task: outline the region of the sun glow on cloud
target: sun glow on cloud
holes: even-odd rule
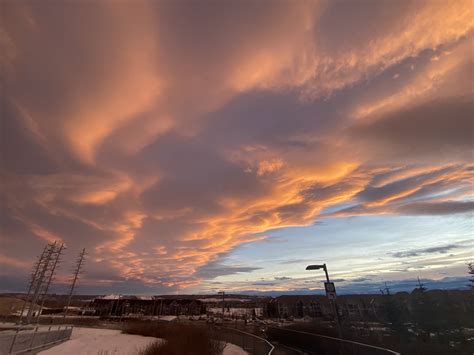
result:
[[[129,282],[156,287],[165,292],[195,288],[218,276],[214,270],[240,246],[271,242],[272,236],[261,234],[279,228],[309,226],[321,218],[400,215],[446,215],[472,212],[472,82],[472,38],[474,19],[471,1],[408,1],[396,6],[387,2],[233,2],[229,4],[159,1],[74,3],[64,6],[25,1],[5,4],[6,20],[0,27],[4,89],[0,170],[5,211],[1,239],[9,253],[0,257],[6,277],[28,266],[25,262],[46,241],[59,238],[72,247],[87,247],[91,256],[87,277],[88,285],[115,285]],[[246,265],[227,268],[229,275],[254,270]],[[353,15],[351,5],[362,9]]]

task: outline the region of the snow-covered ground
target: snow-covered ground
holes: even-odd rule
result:
[[[123,334],[118,330],[91,328],[85,328],[75,327],[70,340],[39,353],[41,355],[62,355],[66,354],[77,355],[95,355],[99,354],[110,355],[137,355],[148,345],[160,339],[152,337],[146,337],[137,335]],[[224,350],[223,355],[248,355],[248,353],[241,348],[233,344],[228,343]]]
[[[66,354],[83,355],[95,355],[99,354],[114,355],[138,355],[141,350],[158,339],[153,337],[147,337],[136,335],[122,334],[120,330],[75,327],[70,340],[39,353],[42,355],[62,355]]]
[[[228,343],[224,349],[223,354],[224,355],[248,355],[249,353],[245,351],[241,348],[233,344],[229,343]]]

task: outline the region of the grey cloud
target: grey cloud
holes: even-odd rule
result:
[[[453,167],[448,167],[415,175],[389,183],[379,187],[370,185],[365,188],[364,190],[357,194],[356,198],[365,202],[370,202],[384,199],[408,190],[422,186],[426,182],[441,175],[458,170],[460,167],[455,166]]]
[[[292,259],[288,260],[284,260],[279,262],[279,264],[293,264],[309,262],[311,260],[307,259]]]
[[[448,245],[447,245],[435,247],[416,249],[405,251],[390,253],[389,254],[396,258],[401,258],[414,257],[423,255],[428,254],[441,253],[443,254],[448,252],[448,251],[458,247],[458,245],[454,244],[450,244]]]
[[[472,152],[472,142],[474,138],[474,103],[471,95],[439,99],[422,103],[387,114],[369,123],[363,123],[353,127],[350,132],[354,138],[368,140],[367,149],[374,149],[370,142],[377,142],[377,154],[403,158],[408,155],[412,158],[419,156],[436,156],[440,158],[448,156],[468,157]]]
[[[328,3],[323,15],[315,28],[317,35],[322,32],[327,33],[322,44],[327,51],[331,52],[336,51],[342,47],[348,50],[355,49],[371,40],[376,36],[382,36],[391,31],[399,24],[400,18],[406,14],[415,3],[405,0],[395,3],[389,0],[374,1],[368,0],[362,1],[335,1]]]
[[[349,283],[346,285],[337,286],[337,291],[339,295],[362,294],[380,294],[380,289],[386,286],[381,282],[361,282],[359,283]],[[467,277],[447,277],[440,280],[436,280],[424,278],[420,280],[427,289],[467,289]],[[286,295],[299,295],[324,294],[324,289],[314,290],[306,288],[294,288],[287,291],[265,291],[251,290],[241,291],[245,294],[273,296]],[[387,280],[386,282],[392,292],[410,292],[418,286],[418,279],[406,279],[404,280]]]
[[[410,175],[410,168],[398,168],[391,172],[372,175],[370,182],[356,195],[352,205],[348,207],[341,205],[340,209],[334,212],[329,212],[328,215],[359,215],[375,213],[388,213],[402,215],[445,215],[471,212],[474,208],[472,200],[453,200],[470,194],[469,171],[470,167],[465,165],[451,165],[415,174],[408,177],[396,179],[396,174]],[[373,206],[371,202],[383,201],[384,203]],[[382,184],[388,178],[390,182]],[[446,200],[451,197],[455,199]],[[388,198],[391,201],[385,202]]]
[[[0,141],[1,163],[1,168],[10,172],[28,174],[32,173],[37,174],[45,174],[57,172],[59,167],[42,146],[35,137],[33,132],[26,128],[21,117],[22,115],[9,99],[3,99],[1,103],[2,111],[2,117],[0,121],[0,130],[2,133]]]
[[[445,215],[452,214],[465,213],[474,211],[474,201],[444,201],[442,202],[426,202],[414,203],[401,206],[396,209],[396,212],[401,214],[416,215]]]
[[[324,201],[339,195],[352,188],[355,186],[358,178],[356,173],[354,173],[351,179],[352,180],[342,181],[335,184],[326,185],[320,184],[315,184],[309,187],[302,192],[302,194],[305,198],[309,200]]]
[[[293,204],[288,204],[284,206],[278,208],[274,210],[283,220],[291,220],[295,215],[298,216],[303,215],[309,211],[311,207],[309,204],[305,203],[297,203]]]
[[[261,281],[263,282],[255,282],[251,284],[254,286],[273,286],[278,284],[275,282],[265,281]]]
[[[303,103],[298,99],[298,95],[293,92],[252,91],[238,96],[232,101],[217,111],[210,113],[205,128],[202,132],[203,138],[229,147],[238,147],[248,144],[262,144],[279,150],[285,155],[294,152],[300,153],[303,151],[324,149],[324,145],[315,138],[322,137],[349,118],[340,114],[336,107],[346,104],[348,99],[344,97],[332,100]],[[312,132],[311,140],[306,139],[300,135]],[[317,156],[319,160],[325,156]],[[221,134],[227,132],[226,136]]]
[[[352,280],[348,280],[346,281],[357,283],[361,282],[370,281],[371,279],[372,278],[364,277],[359,277],[361,278],[350,279]]]
[[[261,269],[260,267],[241,266],[225,265],[217,262],[213,262],[208,264],[201,267],[196,271],[195,276],[205,279],[211,279],[215,278],[219,276],[231,275],[241,273],[249,273],[253,271]]]
[[[152,162],[166,171],[165,176],[149,189],[142,193],[142,199],[146,207],[152,211],[174,211],[185,208],[192,208],[194,214],[212,214],[223,210],[218,203],[218,197],[234,197],[244,198],[262,194],[266,189],[254,174],[249,174],[244,171],[244,167],[231,162],[220,156],[217,150],[205,141],[194,141],[172,134],[168,134],[158,139],[141,153],[142,159]]]
[[[153,218],[145,218],[141,227],[136,233],[134,240],[130,243],[129,248],[132,250],[140,252],[149,252],[154,253],[154,248],[159,247],[164,247],[167,251],[172,251],[181,246],[198,247],[196,241],[190,241],[186,242],[177,240],[177,235],[183,235],[192,231],[198,229],[202,226],[200,223],[191,221],[187,218],[182,216],[176,216],[178,217],[173,217],[157,219]],[[160,258],[156,254],[155,257]]]

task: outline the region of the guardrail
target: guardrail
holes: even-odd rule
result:
[[[238,329],[219,326],[212,329],[214,338],[223,341],[234,344],[240,347],[246,351],[251,355],[270,355],[273,353],[274,347],[269,341],[265,339],[254,334],[249,333]]]
[[[10,331],[7,331],[0,333],[0,354],[7,354],[11,355],[22,354],[32,352],[60,343],[69,339],[73,329],[73,325],[65,325],[43,326],[37,325],[33,327],[29,326],[19,326],[14,332]]]
[[[270,339],[274,339],[283,344],[295,347],[299,349],[320,355],[326,354],[330,355],[334,354],[355,355],[400,355],[400,353],[389,349],[353,341],[312,333],[283,328],[269,327],[267,329],[267,333]]]

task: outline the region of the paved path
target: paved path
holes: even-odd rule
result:
[[[307,355],[308,353],[302,351],[281,345],[275,344],[275,349],[272,355]]]

